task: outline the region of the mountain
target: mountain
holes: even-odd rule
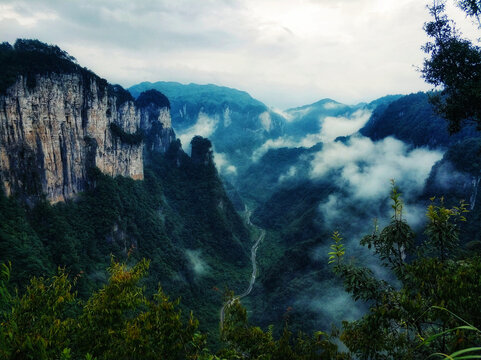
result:
[[[18,41],[14,47],[3,46],[1,59],[2,79],[13,78],[0,94],[0,144],[0,178],[7,194],[22,192],[26,195],[37,195],[44,193],[50,201],[55,202],[72,198],[89,187],[88,169],[94,167],[111,176],[123,175],[136,179],[144,179],[143,161],[145,150],[143,137],[151,139],[151,150],[164,152],[175,138],[171,125],[168,101],[156,101],[164,95],[158,93],[149,99],[146,93],[140,95],[137,102],[120,86],[111,85],[91,72],[80,67],[58,49],[36,42]],[[38,69],[28,64],[42,64],[43,68]]]
[[[286,127],[286,132],[290,135],[296,137],[303,137],[309,134],[317,134],[321,132],[323,120],[327,117],[348,117],[358,110],[362,108],[363,104],[352,106],[345,105],[330,99],[323,99],[312,104],[289,109],[285,111],[288,117],[289,121]]]
[[[338,136],[345,136],[355,132],[366,123],[372,111],[377,108],[380,108],[399,98],[399,95],[390,95],[376,100],[370,103],[361,103],[354,105],[346,105],[328,98],[320,100],[312,104],[285,110],[283,113],[287,119],[287,123],[285,127],[285,133],[291,137],[299,139],[311,135],[318,135],[321,140],[325,141],[326,137],[331,140],[335,139]],[[322,128],[331,127],[332,122],[337,123],[337,132],[327,132]]]
[[[360,131],[361,134],[370,138],[375,141],[385,138],[389,136],[393,136],[405,142],[415,146],[446,147],[468,137],[480,136],[473,125],[465,127],[457,134],[450,135],[447,128],[447,122],[435,113],[432,106],[429,102],[429,94],[421,92],[401,97],[391,103],[386,107],[378,108],[374,111],[369,121]]]
[[[269,149],[258,161],[252,163],[239,178],[236,183],[238,190],[241,196],[254,202],[261,204],[269,199],[279,188],[294,184],[299,182],[303,182],[308,176],[313,154],[322,150],[322,142],[310,148],[298,147],[290,148],[286,147]]]
[[[253,152],[267,140],[277,138],[284,134],[285,119],[258,100],[252,98],[248,93],[234,89],[213,85],[182,84],[173,82],[143,82],[128,89],[135,98],[142,92],[149,89],[155,89],[165,94],[170,99],[173,126],[185,149],[193,136],[198,135],[209,137],[213,144],[218,168],[224,178],[231,180],[251,163]]]
[[[12,261],[12,281],[22,292],[32,276],[53,275],[58,267],[63,267],[76,279],[76,289],[83,298],[106,283],[107,277],[106,269],[114,258],[132,264],[143,258],[150,259],[150,274],[144,283],[150,295],[160,284],[171,297],[183,297],[182,308],[186,314],[194,310],[204,329],[218,329],[218,313],[223,301],[222,290],[228,288],[241,292],[248,279],[251,264],[249,258],[250,232],[228,198],[215,168],[211,141],[197,136],[191,141],[192,155],[188,156],[182,149],[171,126],[171,103],[167,97],[155,90],[142,92],[135,99],[120,86],[111,84],[76,63],[72,57],[57,47],[32,40],[18,40],[14,46],[4,43],[0,48],[1,91],[0,96],[0,175],[4,192],[0,190],[0,263]]]

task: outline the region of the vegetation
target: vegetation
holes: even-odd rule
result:
[[[474,137],[479,135],[474,126],[467,126],[462,129],[456,134],[450,134],[445,120],[438,114],[433,106],[429,101],[430,95],[421,92],[401,97],[388,105],[376,108],[368,122],[360,131],[361,134],[370,138],[375,141],[385,138],[389,136],[393,136],[407,143],[417,147],[422,146],[428,146],[433,148],[446,147],[450,146],[468,137]]]
[[[25,77],[27,87],[33,89],[36,85],[36,79],[39,75],[58,74],[79,74],[84,84],[89,84],[94,80],[99,88],[99,97],[102,98],[106,92],[110,96],[116,96],[117,107],[127,101],[134,101],[129,92],[124,89],[119,85],[109,85],[106,80],[98,76],[91,71],[77,64],[75,58],[55,45],[50,45],[43,43],[38,40],[24,39],[17,39],[13,46],[6,42],[0,43],[0,94],[5,94],[8,88],[15,83],[20,75]]]
[[[414,234],[402,216],[402,202],[399,193],[394,185],[392,194],[393,214],[390,223],[380,232],[376,225],[372,234],[366,236],[361,240],[361,244],[372,248],[383,264],[396,276],[392,282],[376,277],[371,269],[357,266],[353,261],[346,261],[343,251],[336,251],[333,271],[343,279],[345,289],[356,299],[360,299],[369,303],[369,311],[361,319],[350,322],[343,322],[343,331],[340,338],[352,353],[360,359],[423,359],[434,353],[450,354],[480,343],[481,339],[479,332],[467,331],[460,319],[469,319],[472,326],[478,328],[481,324],[481,284],[478,279],[481,268],[481,258],[475,255],[460,256],[458,252],[458,221],[465,221],[466,204],[462,203],[457,207],[446,208],[442,200],[433,199],[427,210],[426,239],[414,248]],[[340,245],[339,235],[335,233],[333,246],[338,249]],[[457,331],[445,331],[454,327]],[[442,311],[443,307],[451,312]]]
[[[87,84],[91,78],[97,80],[101,90],[105,90],[107,86],[106,80],[100,78],[90,71],[80,66],[76,63],[74,58],[57,46],[52,45],[48,45],[37,40],[18,39],[13,46],[5,42],[0,45],[0,93],[4,93],[17,79],[20,74],[26,76],[26,83],[29,88],[34,88],[36,84],[36,76],[54,73],[58,74],[75,73],[80,73]]]
[[[185,317],[178,308],[179,300],[171,302],[160,288],[151,296],[147,296],[141,282],[149,267],[149,261],[142,260],[131,265],[117,262],[112,257],[108,282],[84,301],[78,298],[74,288],[80,275],[70,279],[65,269],[59,268],[57,274],[48,278],[32,277],[23,296],[12,290],[9,283],[10,267],[3,264],[0,281],[0,356],[5,359],[34,359],[38,360],[63,359],[180,359],[219,359],[232,360],[241,358],[282,360],[337,359],[348,359],[347,355],[340,352],[328,334],[319,331],[310,337],[300,333],[294,339],[286,324],[281,338],[275,339],[270,328],[266,333],[257,327],[250,326],[247,321],[246,311],[236,299],[228,308],[222,333],[223,346],[215,356],[206,348],[206,336],[198,330],[198,322],[191,313]]]
[[[109,359],[154,359],[160,357],[168,359],[350,359],[423,359],[432,354],[452,354],[453,359],[465,354],[477,356],[481,339],[481,284],[478,279],[481,268],[481,258],[474,255],[467,256],[457,253],[459,222],[465,221],[466,206],[463,202],[458,207],[446,208],[442,200],[433,199],[427,210],[426,239],[415,246],[414,235],[404,218],[401,195],[393,184],[391,222],[380,231],[376,225],[373,233],[364,237],[360,243],[371,248],[396,278],[391,281],[377,278],[370,269],[357,266],[355,260],[348,260],[342,237],[338,232],[334,233],[330,262],[335,273],[342,278],[346,289],[354,298],[369,302],[369,310],[361,319],[343,323],[342,331],[329,334],[319,331],[310,336],[300,332],[294,337],[291,330],[289,313],[284,319],[284,329],[277,335],[272,326],[265,330],[249,324],[246,311],[237,300],[229,302],[220,336],[219,350],[214,354],[206,349],[206,335],[199,331],[197,319],[180,313],[178,301],[171,302],[161,289],[153,293],[146,291],[144,278],[151,262],[133,259],[134,251],[129,251],[126,260],[130,265],[112,260],[108,271],[110,279],[99,289],[80,299],[74,289],[78,288],[85,273],[81,271],[70,277],[63,267],[53,277],[33,277],[24,291],[14,291],[9,281],[11,267],[3,265],[0,284],[0,305],[0,352],[3,358],[19,359],[86,358]],[[348,353],[340,351],[335,344],[337,335],[348,348]],[[233,293],[228,293],[226,299],[233,299]]]
[[[110,129],[113,135],[120,139],[121,142],[126,144],[133,145],[138,145],[143,141],[144,137],[144,132],[140,128],[136,130],[136,132],[132,134],[133,133],[128,133],[123,130],[120,126],[114,123],[110,123]]]
[[[73,289],[77,279],[70,280],[64,269],[59,269],[57,275],[48,278],[36,277],[31,279],[24,295],[11,292],[8,287],[9,268],[4,265],[0,287],[2,294],[1,302],[2,306],[0,336],[0,354],[3,359],[33,359],[44,360],[58,359],[115,359],[195,359],[204,358],[205,337],[197,331],[198,322],[192,315],[184,320],[178,306],[178,301],[171,302],[160,288],[150,299],[146,297],[144,288],[139,284],[149,266],[149,262],[143,260],[131,266],[113,261],[109,269],[109,280],[101,289],[93,293],[87,301],[81,301]]]
[[[474,216],[469,215],[465,201],[455,205],[453,193],[445,198],[432,197],[427,209],[426,230],[417,236],[406,221],[401,195],[394,183],[391,191],[392,215],[388,224],[381,229],[376,222],[372,233],[362,238],[360,244],[372,250],[386,270],[383,276],[348,257],[349,251],[339,231],[333,233],[328,262],[354,300],[364,303],[368,310],[360,319],[344,322],[340,331],[292,334],[302,321],[307,328],[312,327],[311,311],[287,309],[279,311],[294,292],[309,285],[313,273],[320,278],[329,277],[319,259],[306,264],[306,254],[323,245],[327,236],[319,225],[317,205],[337,188],[329,179],[316,184],[310,182],[289,184],[256,210],[257,221],[269,230],[266,239],[275,241],[280,246],[261,257],[263,291],[274,299],[276,319],[264,305],[266,316],[259,321],[266,326],[266,319],[285,323],[283,328],[253,326],[248,321],[246,311],[230,291],[222,300],[218,290],[239,285],[249,274],[248,245],[249,234],[225,194],[211,159],[212,151],[210,141],[196,136],[192,142],[193,158],[186,156],[175,141],[165,155],[153,154],[143,181],[105,176],[96,169],[90,169],[92,188],[75,201],[52,206],[44,200],[28,208],[17,200],[0,194],[0,261],[4,262],[0,271],[0,357],[8,359],[302,359],[424,359],[430,356],[457,359],[481,358],[481,259],[476,252],[460,248],[460,224],[470,218],[479,219],[479,205],[472,204]],[[423,74],[428,82],[444,89],[430,97],[437,113],[449,119],[449,132],[457,132],[468,122],[481,128],[480,48],[461,38],[444,13],[444,2],[435,2],[430,9],[434,20],[424,27],[433,40],[424,49],[432,57],[424,63]],[[110,87],[86,69],[80,68],[67,53],[34,40],[18,40],[13,47],[6,43],[0,46],[0,92],[4,93],[19,75],[25,75],[28,87],[34,87],[37,74],[81,72],[85,82],[95,78],[105,89],[117,95],[118,105],[133,98],[120,87]],[[382,107],[389,115],[398,114],[411,101],[412,119],[427,118],[432,124],[416,120],[401,128],[392,121],[383,129],[374,124],[366,127],[373,138],[396,134],[409,138],[414,145],[423,144],[423,132],[442,140],[428,145],[452,145],[435,170],[449,162],[459,172],[479,177],[479,139],[469,139],[455,144],[438,125],[438,118],[424,105],[423,95],[415,94]],[[218,310],[223,301],[228,301],[215,355],[207,349],[207,335],[216,333]],[[268,153],[267,158],[275,158],[287,170],[291,161],[297,160],[304,151],[282,149]],[[111,132],[124,143],[140,144],[143,133],[129,134],[112,124]],[[170,104],[166,98],[152,92],[138,98],[138,104]],[[470,16],[479,17],[480,1],[464,0],[457,3]],[[345,212],[347,218],[356,213],[369,211],[353,204]],[[249,104],[253,114],[265,109],[258,104]],[[347,352],[341,352],[335,342],[339,339],[347,346]],[[170,301],[163,289],[184,299]],[[264,176],[264,184],[273,183],[277,177]],[[256,171],[261,175],[264,168],[260,165]],[[197,320],[189,309],[196,309]],[[293,282],[285,286],[288,275]],[[110,263],[107,274],[102,270]]]
[[[145,107],[151,104],[156,104],[159,108],[166,107],[170,109],[170,103],[168,98],[157,90],[152,89],[143,92],[139,95],[135,102],[138,107]]]
[[[177,152],[175,144],[166,155],[153,155],[150,165],[145,168],[145,180],[137,181],[122,177],[113,178],[103,175],[97,170],[92,170],[90,176],[94,188],[82,194],[74,201],[52,205],[43,200],[31,208],[26,207],[17,199],[0,194],[0,262],[12,261],[12,282],[22,293],[32,276],[52,276],[59,265],[72,274],[84,274],[77,280],[76,287],[80,298],[86,299],[92,291],[103,285],[107,279],[105,268],[109,264],[111,252],[119,259],[124,259],[129,255],[132,260],[150,259],[152,272],[145,280],[148,293],[153,293],[159,281],[168,293],[184,299],[181,305],[185,310],[195,309],[203,330],[216,329],[218,324],[217,314],[222,302],[222,293],[217,289],[232,288],[240,292],[250,271],[248,252],[249,234],[224,192],[215,168],[194,164],[190,158],[182,152]]]
[[[437,112],[449,121],[449,131],[453,133],[457,132],[467,123],[474,123],[478,129],[481,129],[481,48],[470,41],[461,37],[453,22],[445,15],[445,1],[434,1],[433,5],[429,8],[432,20],[426,23],[424,28],[427,34],[433,40],[424,46],[424,50],[430,57],[425,59],[422,71],[423,77],[429,84],[442,87],[441,92],[432,95],[431,100]],[[480,0],[462,0],[457,2],[458,6],[465,11],[468,16],[475,18],[479,21],[480,9]]]

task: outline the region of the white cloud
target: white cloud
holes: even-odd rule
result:
[[[217,127],[219,120],[215,118],[211,118],[201,111],[196,122],[193,126],[181,131],[176,130],[176,135],[181,141],[184,151],[188,148],[193,137],[197,135],[207,138],[214,133]]]
[[[353,113],[349,118],[345,117],[327,117],[321,120],[322,126],[320,137],[325,141],[331,141],[335,139],[340,136],[347,136],[352,134],[358,131],[366,124],[369,119],[371,115],[371,111],[360,109]]]
[[[259,115],[259,120],[260,120],[263,127],[266,131],[270,131],[271,127],[271,117],[269,113],[270,112],[265,111]]]
[[[471,183],[471,177],[467,174],[457,171],[450,161],[444,161],[437,169],[434,179],[435,183],[440,189],[447,190],[457,187],[461,184]]]
[[[338,108],[343,106],[343,104],[332,102],[328,102],[323,105],[323,106],[326,110],[330,110]]]
[[[57,19],[57,15],[53,11],[49,11],[45,12],[41,11],[30,13],[31,12],[20,11],[10,4],[0,4],[0,23],[12,21],[17,22],[20,26],[30,28],[28,27],[33,27],[42,21],[52,21]]]
[[[195,274],[200,276],[205,274],[209,271],[210,267],[207,264],[201,257],[201,251],[199,250],[191,250],[189,249],[185,251],[185,254],[188,260],[192,270],[193,270]]]
[[[280,176],[278,182],[281,183],[286,180],[290,179],[296,176],[298,172],[298,170],[296,166],[291,166],[288,171]]]
[[[320,179],[331,171],[338,171],[341,181],[346,182],[346,188],[358,199],[381,199],[387,197],[390,191],[389,184],[390,179],[395,179],[400,188],[408,190],[406,196],[412,196],[417,194],[424,188],[424,183],[434,163],[442,158],[441,151],[435,151],[421,148],[410,150],[403,142],[390,137],[377,142],[373,142],[367,137],[352,137],[348,144],[338,142],[325,144],[322,151],[318,152],[314,157],[310,174],[313,179]]]
[[[218,171],[223,174],[228,175],[236,175],[237,173],[237,168],[233,165],[230,164],[225,153],[220,153],[214,152],[214,161]]]
[[[300,119],[309,113],[313,108],[310,106],[305,106],[301,108],[291,109],[289,109],[287,113],[290,115],[290,116],[288,120],[289,122]]]
[[[230,114],[231,114],[230,108],[227,106],[224,110],[224,127],[226,127],[230,126],[232,122]]]
[[[405,93],[429,88],[413,69],[413,65],[421,65],[424,55],[419,47],[427,40],[421,26],[429,17],[425,7],[427,1],[411,0],[368,0],[346,1],[230,0],[222,1],[168,0],[130,2],[110,0],[0,0],[0,32],[5,40],[12,42],[18,37],[37,38],[45,42],[58,44],[78,59],[79,63],[111,81],[127,86],[143,81],[170,80],[184,82],[215,83],[245,90],[270,105],[285,108],[309,103],[328,96],[349,104],[368,100],[390,93]],[[464,33],[472,27],[461,15],[455,17]]]
[[[293,116],[285,111],[282,110],[274,107],[271,107],[270,110],[275,113],[279,115],[284,118],[287,122],[289,122],[293,120]]]
[[[341,319],[351,321],[360,318],[364,312],[362,304],[353,300],[352,296],[345,291],[339,284],[332,281],[325,281],[314,284],[309,290],[307,295],[300,296],[295,302],[293,306],[295,308],[307,309],[318,316],[322,324],[329,324],[333,323],[339,325]]]
[[[371,111],[360,109],[355,112],[349,117],[329,117],[321,118],[319,121],[321,125],[321,130],[319,133],[309,134],[299,138],[290,137],[286,136],[275,139],[269,139],[257,149],[253,152],[253,161],[256,161],[262,157],[269,149],[273,149],[285,147],[293,148],[294,147],[300,147],[309,148],[321,142],[329,142],[334,140],[340,136],[347,136],[356,132],[365,125],[371,115]],[[291,114],[295,113],[295,117],[299,118],[301,112],[306,112],[311,111],[309,107],[305,109],[293,112]]]
[[[296,147],[299,143],[289,138],[279,137],[281,138],[273,139],[268,139],[266,142],[253,152],[252,158],[253,162],[258,160],[270,149],[274,149],[286,147]]]

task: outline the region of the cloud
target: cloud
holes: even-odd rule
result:
[[[328,102],[323,105],[323,106],[326,110],[330,110],[342,107],[344,105],[339,103],[333,102]]]
[[[360,130],[367,122],[371,116],[372,112],[364,109],[356,110],[350,117],[333,117],[329,116],[321,120],[322,127],[320,137],[324,141],[331,141],[335,139],[340,136],[347,136],[352,134]],[[332,103],[326,103],[331,104],[337,105],[338,104]]]
[[[271,107],[270,110],[275,113],[279,115],[283,118],[288,122],[292,121],[293,120],[293,116],[290,114],[280,109],[273,107]]]
[[[262,145],[253,152],[252,159],[253,161],[257,161],[270,149],[274,149],[286,147],[297,147],[298,143],[295,141],[291,139],[284,137],[279,137],[281,138],[273,139],[269,139]]]
[[[346,104],[369,100],[390,93],[405,93],[429,88],[411,66],[422,64],[424,54],[418,48],[427,40],[421,25],[429,18],[423,2],[418,0],[350,1],[225,0],[221,1],[169,0],[122,1],[110,0],[0,0],[0,31],[4,41],[12,42],[19,37],[34,38],[59,45],[77,58],[80,63],[112,82],[128,86],[143,81],[171,80],[180,82],[215,83],[245,90],[270,105],[285,108],[313,102],[324,97],[335,97]],[[469,20],[458,16],[457,23],[470,28]]]
[[[348,117],[330,117],[320,118],[321,129],[319,133],[309,134],[299,137],[285,136],[274,139],[269,139],[263,144],[255,150],[252,157],[253,161],[257,161],[270,149],[275,149],[285,147],[293,148],[300,147],[309,148],[321,142],[327,142],[335,140],[338,136],[347,136],[356,132],[365,125],[371,115],[371,111],[361,109],[356,111]],[[299,115],[296,111],[291,113],[297,118],[304,115],[311,110],[309,107],[298,111],[303,114]]]
[[[353,300],[351,295],[345,292],[343,288],[334,281],[325,281],[317,283],[309,290],[309,294],[299,297],[294,304],[294,308],[306,309],[319,318],[319,322],[327,327],[331,324],[335,324],[340,325],[341,320],[353,321],[360,318],[364,312],[362,303]]]
[[[185,251],[185,254],[189,262],[191,268],[194,272],[195,274],[200,276],[204,275],[208,272],[210,268],[207,264],[201,257],[201,250],[189,250],[189,249]]]
[[[345,183],[348,190],[356,199],[368,199],[379,200],[386,197],[390,192],[389,183],[390,179],[395,179],[399,187],[406,192],[405,196],[413,197],[422,191],[426,179],[434,163],[442,158],[442,152],[420,148],[412,150],[404,143],[391,137],[375,142],[365,137],[354,137],[346,144],[339,142],[325,144],[322,151],[318,152],[314,157],[310,175],[313,180],[321,178],[333,171],[338,172],[340,181]]]
[[[194,136],[198,135],[207,138],[213,134],[217,127],[219,120],[215,118],[212,118],[201,111],[198,115],[198,119],[194,125],[186,129],[182,130],[176,130],[177,137],[181,140],[182,145],[185,151],[190,145],[190,142]]]
[[[288,171],[280,176],[278,182],[281,183],[289,179],[293,178],[298,174],[298,170],[296,166],[291,166]]]
[[[230,164],[225,153],[220,153],[214,152],[214,161],[218,171],[221,173],[225,175],[237,175],[237,168],[233,165]]]
[[[259,115],[259,120],[260,120],[263,127],[266,131],[270,131],[271,127],[271,123],[272,121],[269,112],[265,111]]]
[[[465,173],[457,171],[450,161],[444,161],[436,169],[434,176],[435,185],[441,189],[446,190],[463,187],[461,184],[471,183],[472,177]]]
[[[232,122],[231,115],[231,111],[229,107],[227,106],[224,111],[224,116],[223,114],[224,120],[224,127],[226,127],[230,126]]]

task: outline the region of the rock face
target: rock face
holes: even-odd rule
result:
[[[164,152],[175,138],[170,123],[170,111],[168,106],[160,107],[150,103],[143,107],[128,98],[123,103],[117,93],[110,91],[94,77],[88,78],[76,73],[68,74],[51,74],[36,77],[36,86],[32,89],[28,87],[26,78],[22,76],[0,96],[0,179],[6,194],[20,193],[30,197],[44,193],[49,201],[56,202],[72,198],[89,187],[88,169],[96,167],[106,174],[113,176],[121,175],[143,180],[143,166],[144,152],[153,150]]]
[[[170,110],[170,103],[166,96],[155,90],[149,90],[140,94],[135,103],[140,110],[140,127],[146,135],[144,140],[145,146],[145,155],[151,154],[153,152],[158,152],[165,153],[170,145],[175,139],[175,134],[172,128]]]

